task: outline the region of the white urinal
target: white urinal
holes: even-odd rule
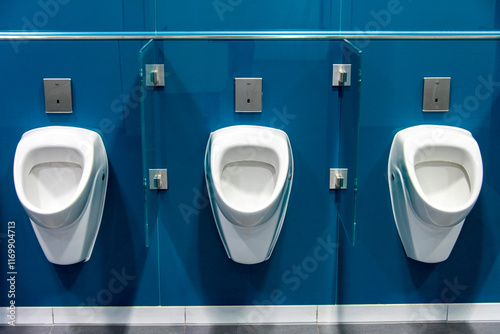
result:
[[[479,195],[482,184],[483,171],[481,154],[477,143],[469,131],[455,127],[430,125],[422,125],[401,130],[395,135],[390,152],[388,167],[388,178],[393,212],[396,226],[407,256],[421,262],[434,263],[446,260],[453,249],[466,217],[473,207]]]
[[[14,162],[14,181],[17,195],[29,217],[36,236],[47,259],[54,264],[67,265],[89,260],[99,229],[103,212],[108,178],[108,163],[105,148],[101,138],[96,132],[80,128],[57,126],[49,126],[28,131],[22,137],[17,147]]]
[[[288,136],[283,131],[271,128],[258,126],[231,126],[211,133],[205,154],[205,173],[209,196],[215,221],[222,241],[229,257],[236,262],[244,264],[253,264],[263,262],[270,257],[280,232],[285,215],[293,177],[293,158]]]

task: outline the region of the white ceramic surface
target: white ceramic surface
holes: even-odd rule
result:
[[[223,243],[229,257],[237,262],[247,264],[259,263],[269,258],[276,242],[284,219],[293,177],[293,158],[288,136],[282,130],[258,126],[231,126],[211,133],[208,143],[205,158],[205,174],[214,217]]]
[[[14,181],[17,195],[29,217],[38,240],[48,260],[56,264],[71,264],[86,261],[90,258],[100,225],[103,211],[108,179],[108,163],[105,148],[101,138],[96,132],[82,128],[58,126],[50,126],[29,131],[24,134],[18,144],[14,160]]]
[[[422,125],[401,130],[395,135],[390,152],[388,167],[388,179],[395,222],[407,256],[422,262],[434,263],[446,260],[452,251],[466,217],[474,205],[479,195],[482,183],[483,172],[481,155],[478,144],[468,131],[455,127],[431,125]]]

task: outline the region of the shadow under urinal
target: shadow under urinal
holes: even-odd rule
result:
[[[461,232],[449,257],[446,261],[434,264],[421,263],[407,258],[407,265],[415,287],[422,287],[434,273],[432,296],[425,302],[442,303],[461,303],[478,302],[479,298],[483,302],[488,302],[484,288],[484,284],[500,253],[500,245],[495,221],[483,214],[488,208],[487,203],[500,197],[492,183],[497,181],[490,176],[499,167],[494,164],[491,158],[491,150],[485,149],[495,140],[489,137],[493,135],[486,130],[494,123],[486,123],[474,131],[474,136],[479,145],[486,153],[483,157],[484,167],[483,185],[478,199],[466,219]]]
[[[134,252],[134,243],[142,245],[140,241],[132,239],[144,239],[144,234],[134,235],[130,227],[138,222],[131,222],[124,207],[126,207],[113,166],[109,164],[108,189],[100,230],[95,243],[93,252],[89,261],[70,265],[52,265],[65,289],[72,290],[75,295],[81,296],[81,306],[99,306],[132,305],[136,298],[136,285],[140,279],[139,275],[143,270],[137,267],[137,263],[145,263],[145,261],[134,261],[138,257]],[[122,270],[127,275],[135,278],[130,281],[126,281],[125,285],[117,283],[115,274],[121,274]],[[75,284],[78,280],[82,281],[83,274],[93,281],[89,284]],[[99,292],[109,290],[110,296],[109,301],[103,297],[99,299]],[[108,289],[112,279],[117,288],[115,292]],[[88,305],[88,298],[94,299],[96,305]],[[139,256],[142,260],[148,249],[144,247],[144,251]]]
[[[208,196],[204,174],[199,183],[201,191],[204,197],[208,201],[208,205],[200,210],[196,220],[191,221],[198,227],[197,234],[198,253],[197,256],[197,273],[191,272],[192,277],[195,274],[205,278],[199,280],[200,288],[198,292],[206,305],[253,305],[256,297],[255,292],[259,290],[266,280],[262,277],[265,277],[269,270],[270,260],[251,265],[242,264],[235,262],[228,257],[220,238],[214,219]],[[224,294],[213,294],[214,290],[226,291]],[[217,272],[224,273],[224,276],[217,275]]]
[[[484,253],[482,248],[477,246],[484,243],[483,233],[482,214],[482,196],[480,195],[474,207],[468,216],[461,233],[458,238],[454,248],[446,261],[437,263],[426,263],[417,261],[407,257],[407,264],[413,283],[416,288],[424,287],[429,280],[434,275],[432,287],[426,287],[427,290],[433,289],[430,299],[424,302],[437,303],[460,303],[477,302],[477,300],[471,300],[469,296],[476,296],[476,290],[482,286],[481,278],[478,275],[481,266],[485,266],[489,268],[493,265],[493,259],[488,260],[488,264],[477,260],[484,259]]]
[[[50,264],[54,266],[53,267],[65,289],[69,290],[74,284],[77,280],[85,265],[83,261],[78,263],[69,265],[64,265]]]

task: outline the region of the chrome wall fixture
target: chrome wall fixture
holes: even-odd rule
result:
[[[343,33],[308,31],[279,32],[272,31],[224,32],[200,31],[191,33],[167,32],[125,32],[112,33],[68,32],[63,33],[59,32],[0,32],[0,40],[6,40],[10,41],[15,40],[138,40],[161,39],[166,40],[170,39],[175,40],[255,40],[259,39],[268,40],[342,40],[346,39],[355,40],[359,39],[366,40],[456,40],[475,40],[480,39],[493,40],[500,39],[500,31],[482,32],[463,31],[439,32],[425,31],[377,32],[359,32],[347,31]]]
[[[329,188],[330,190],[343,189],[347,189],[347,181],[348,169],[346,168],[330,168],[330,173]]]
[[[339,87],[350,86],[351,84],[351,64],[333,64],[332,86],[335,87]]]
[[[145,66],[146,78],[146,86],[149,87],[164,87],[165,85],[164,64],[148,64]]]
[[[167,169],[149,169],[149,189],[152,190],[168,190],[168,186]]]

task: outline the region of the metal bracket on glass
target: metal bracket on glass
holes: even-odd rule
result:
[[[149,169],[149,189],[152,190],[167,190],[168,188],[167,169]]]
[[[348,169],[344,168],[331,168],[330,170],[330,174],[329,189],[347,189],[347,177]]]
[[[333,64],[332,86],[337,87],[346,86],[350,86],[351,84],[351,64]]]
[[[164,64],[147,64],[146,66],[145,64],[146,86],[149,87],[161,87],[165,86]]]

